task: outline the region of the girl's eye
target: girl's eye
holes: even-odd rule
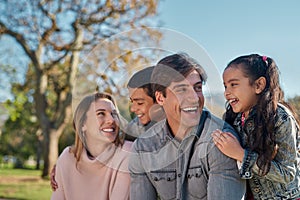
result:
[[[137,105],[143,105],[143,102],[138,102]]]

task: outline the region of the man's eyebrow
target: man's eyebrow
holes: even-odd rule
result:
[[[144,98],[130,98],[131,101],[144,101]]]
[[[203,84],[202,83],[204,82],[201,80],[197,82],[193,85]]]
[[[174,89],[182,87],[187,87],[189,85],[187,84],[177,84],[179,85],[174,85],[172,89]]]

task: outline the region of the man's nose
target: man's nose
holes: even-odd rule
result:
[[[136,107],[133,103],[130,108],[130,111],[134,113],[135,111],[136,113]]]
[[[199,98],[197,92],[192,88],[189,93],[187,97],[191,102],[198,102]]]

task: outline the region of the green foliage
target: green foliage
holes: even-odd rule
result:
[[[37,140],[38,141],[36,133],[38,129],[38,126],[36,118],[34,114],[33,103],[29,101],[27,89],[18,84],[13,84],[12,92],[14,93],[14,100],[7,100],[4,105],[8,111],[9,117],[5,123],[2,132],[0,143],[0,151],[2,155],[10,155],[15,157],[16,159],[15,167],[22,168],[25,160],[26,160],[31,156],[36,156],[37,144],[38,146]]]
[[[17,72],[16,68],[12,67],[13,66],[6,64],[8,65],[4,65],[2,64],[3,62],[2,57],[0,57],[0,92],[0,102],[2,102],[7,99],[7,95],[9,91],[10,87],[10,82],[15,81],[17,80],[16,76]],[[2,52],[1,50],[0,54],[0,56]],[[1,116],[1,112],[0,114]]]
[[[73,127],[71,123],[69,123],[65,130],[64,131],[64,132],[60,138],[59,143],[59,154],[63,151],[65,147],[73,145],[75,142],[75,137]]]
[[[10,118],[13,122],[17,120],[17,119],[21,117],[21,113],[24,108],[24,104],[28,101],[28,99],[24,93],[19,91],[14,87],[12,91],[15,95],[15,100],[7,100],[4,105],[6,108],[9,114]]]

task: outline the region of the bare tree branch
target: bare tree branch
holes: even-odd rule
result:
[[[108,44],[103,42],[117,34],[135,27],[146,27],[151,20],[144,20],[151,17],[156,13],[157,1],[153,0],[138,1],[134,0],[88,0],[84,1],[76,0],[11,0],[9,1],[0,1],[0,35],[9,35],[21,46],[31,63],[26,63],[31,76],[26,76],[26,86],[31,86],[34,101],[32,106],[43,135],[44,166],[43,177],[47,176],[58,155],[58,140],[71,118],[71,104],[74,94],[72,94],[77,79],[83,86],[77,86],[79,92],[86,92],[85,89],[95,90],[96,80],[102,79],[105,87],[99,89],[121,92],[124,88],[124,80],[121,84],[115,80],[116,74],[124,68],[126,64],[134,66],[147,61],[142,58],[150,55],[137,56],[128,52],[128,50],[148,41],[158,42],[159,34],[149,34],[145,35],[146,29],[141,29],[140,33],[129,34],[118,38]],[[84,74],[78,78],[79,64],[86,61],[84,68],[79,71]],[[86,60],[87,55],[95,48],[95,55]],[[87,81],[87,76],[91,78]]]

